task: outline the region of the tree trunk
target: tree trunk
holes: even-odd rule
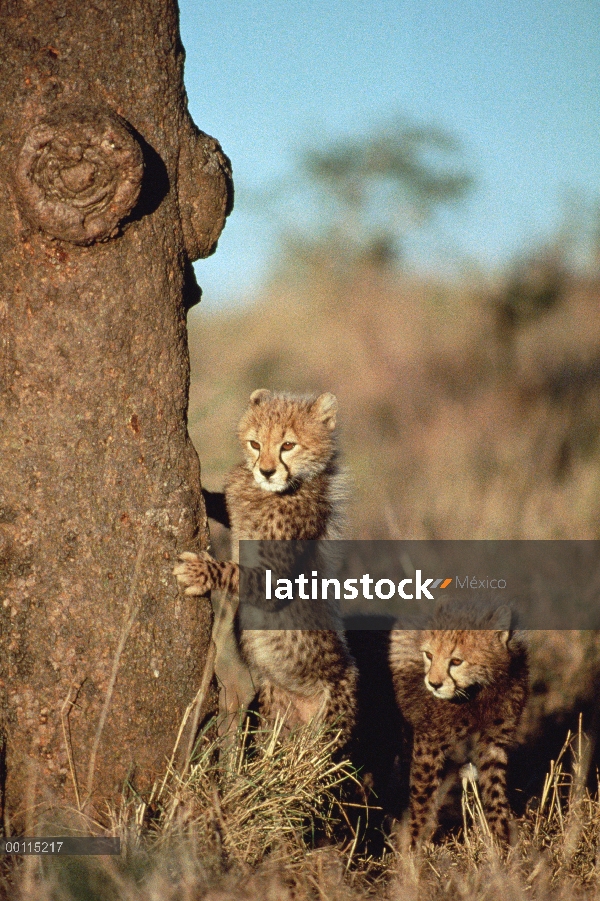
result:
[[[211,613],[208,601],[180,597],[171,571],[179,550],[206,546],[206,520],[200,490],[199,464],[186,427],[189,374],[185,309],[200,298],[190,261],[212,253],[232,203],[230,166],[216,141],[197,130],[188,115],[182,79],[183,59],[175,0],[1,0],[0,250],[2,265],[0,304],[0,735],[5,824],[14,829],[24,823],[24,809],[49,800],[100,810],[106,798],[117,799],[126,780],[145,793],[171,754],[186,707],[196,696],[210,639]]]

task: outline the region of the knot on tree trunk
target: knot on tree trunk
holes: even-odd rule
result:
[[[21,209],[30,224],[55,237],[81,246],[107,240],[118,233],[119,223],[132,211],[139,195],[144,169],[141,147],[124,122],[112,111],[84,105],[68,105],[56,108],[30,129],[26,136],[19,155],[15,176],[16,187]]]
[[[207,257],[215,250],[226,219],[233,207],[233,181],[230,161],[222,150],[218,141],[199,130],[191,122],[182,135],[178,171],[178,199],[186,251],[190,260]]]

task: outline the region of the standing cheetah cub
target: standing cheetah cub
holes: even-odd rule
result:
[[[337,399],[329,392],[316,397],[299,397],[260,389],[252,393],[249,407],[241,420],[238,433],[245,459],[228,474],[225,487],[225,501],[231,527],[235,561],[218,562],[207,554],[184,553],[174,572],[188,594],[202,594],[215,588],[234,593],[239,592],[239,539],[314,541],[339,537],[342,490],[335,438]],[[316,720],[334,724],[341,732],[341,744],[349,739],[354,726],[357,673],[342,630],[335,617],[329,629],[240,629],[237,623],[240,650],[258,685],[260,711],[271,720],[278,713],[286,716],[290,725]]]
[[[446,762],[464,763],[469,759],[477,768],[482,801],[491,830],[501,841],[508,841],[510,811],[506,795],[507,750],[512,743],[528,694],[528,669],[526,649],[516,634],[510,631],[511,611],[506,605],[474,615],[468,622],[480,627],[474,630],[457,630],[449,627],[457,621],[452,602],[443,601],[430,624],[436,628],[421,630],[393,630],[391,634],[390,660],[397,702],[412,738],[412,755],[410,771],[410,841],[415,847],[434,832],[437,820],[437,796]]]

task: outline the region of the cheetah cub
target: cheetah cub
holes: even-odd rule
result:
[[[225,499],[231,530],[235,561],[219,562],[207,554],[183,553],[174,572],[188,594],[201,594],[217,588],[234,594],[239,591],[239,539],[316,541],[340,536],[343,490],[335,439],[337,400],[330,392],[316,397],[301,397],[260,389],[252,393],[249,406],[240,423],[238,433],[245,460],[230,472],[225,483]],[[340,731],[340,744],[346,743],[354,729],[357,674],[355,664],[349,652],[341,626],[333,619],[331,629],[243,629],[235,623],[241,653],[257,684],[260,712],[271,720],[278,714],[285,716],[289,726],[315,720],[334,724]]]
[[[446,763],[451,760],[460,764],[471,761],[477,769],[482,801],[491,830],[502,841],[508,841],[510,811],[506,795],[507,752],[514,739],[528,693],[528,666],[526,649],[518,635],[510,630],[511,609],[505,606],[468,616],[467,624],[478,625],[478,629],[458,630],[449,627],[457,624],[456,605],[443,601],[430,623],[434,628],[419,631],[397,629],[391,631],[390,660],[397,702],[412,739],[410,774],[410,834],[412,846],[417,846],[432,835],[437,823],[437,796]]]

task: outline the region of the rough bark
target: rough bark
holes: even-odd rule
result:
[[[0,259],[0,738],[5,822],[18,829],[26,808],[45,799],[101,809],[106,798],[117,799],[126,778],[146,792],[171,753],[184,711],[197,692],[210,637],[209,602],[180,597],[171,572],[178,550],[206,545],[206,521],[200,489],[199,464],[186,427],[189,374],[185,309],[200,298],[190,261],[212,253],[229,209],[232,191],[229,164],[216,141],[198,131],[188,116],[182,78],[183,59],[175,0],[1,0]]]

